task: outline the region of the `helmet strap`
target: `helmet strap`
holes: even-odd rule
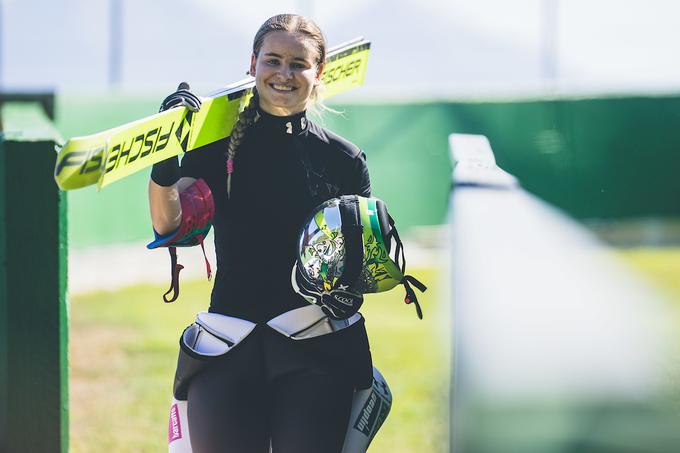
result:
[[[385,239],[385,241],[388,241],[390,235],[394,238],[396,245],[395,250],[394,261],[398,267],[402,275],[405,273],[406,264],[403,243],[400,238],[396,228],[394,226],[394,221],[392,217],[388,214],[389,218],[389,222],[392,228]]]
[[[407,305],[413,303],[416,309],[417,316],[421,319],[423,318],[422,310],[418,302],[416,294],[411,285],[415,286],[420,292],[426,291],[427,287],[421,282],[412,276],[405,274],[406,264],[403,243],[395,226],[395,221],[387,211],[385,206],[381,202],[381,215],[386,216],[386,221],[381,221],[381,230],[390,230],[388,231],[382,231],[383,239],[387,250],[391,249],[388,245],[393,238],[396,245],[394,249],[394,259],[392,260],[397,268],[401,277],[400,283],[404,285],[406,293],[404,301]]]
[[[341,196],[339,209],[341,220],[341,231],[343,235],[345,243],[345,254],[344,269],[339,279],[333,284],[333,289],[345,289],[353,287],[360,276],[364,258],[363,242],[362,238],[363,234],[363,228],[361,223],[359,205],[359,198],[355,195]]]
[[[425,292],[427,288],[425,285],[414,277],[409,275],[405,275],[401,282],[404,286],[406,291],[406,296],[404,300],[407,305],[413,303],[416,309],[417,316],[421,319],[423,318],[422,310],[418,302],[415,292],[411,286],[412,283],[420,292]]]

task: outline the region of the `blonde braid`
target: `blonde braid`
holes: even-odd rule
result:
[[[245,136],[246,130],[260,118],[257,109],[259,102],[259,96],[256,88],[253,88],[253,95],[245,109],[240,113],[237,121],[232,130],[230,135],[226,154],[227,160],[227,182],[226,186],[227,192],[227,197],[230,198],[231,188],[231,178],[234,171],[234,160],[237,149]]]

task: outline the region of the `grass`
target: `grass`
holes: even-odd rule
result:
[[[71,448],[73,452],[157,452],[166,450],[167,414],[177,352],[177,343],[181,330],[193,320],[196,312],[206,309],[210,288],[206,281],[183,282],[181,300],[166,306],[159,297],[165,289],[153,286],[136,286],[113,292],[103,292],[74,297],[71,301]],[[448,290],[443,273],[434,269],[420,269],[413,273],[431,287],[421,299],[426,319],[418,321],[412,308],[401,304],[402,290],[369,296],[362,311],[365,315],[375,363],[387,379],[394,395],[394,404],[389,417],[370,448],[371,453],[388,452],[392,453],[413,452],[423,453],[448,451],[448,392],[450,341]],[[680,248],[660,249],[624,249],[617,252],[624,261],[638,270],[663,291],[680,307]]]
[[[160,298],[164,288],[152,286],[136,286],[113,292],[100,292],[71,298],[70,362],[71,366],[71,451],[76,452],[157,452],[166,450],[167,418],[179,336],[184,327],[192,322],[196,312],[207,309],[210,287],[206,281],[183,282],[181,300],[166,306]],[[449,317],[445,285],[440,285],[441,276],[435,269],[423,269],[412,273],[432,288],[420,298],[425,314],[423,322],[417,319],[414,309],[401,303],[403,292],[397,289],[387,293],[368,296],[362,311],[365,315],[375,364],[387,379],[394,396],[394,403],[389,417],[371,446],[371,452],[442,452],[448,450],[448,435]]]
[[[620,250],[619,254],[628,264],[642,272],[652,284],[656,286],[680,306],[680,247],[667,247],[665,248],[633,248]]]

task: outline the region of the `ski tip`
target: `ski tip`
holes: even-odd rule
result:
[[[347,41],[341,43],[328,49],[327,53],[337,52],[346,48],[361,44],[365,41],[368,43],[363,36],[359,36],[354,38]]]

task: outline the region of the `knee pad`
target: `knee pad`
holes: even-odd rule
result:
[[[355,391],[353,399],[352,408],[342,453],[364,453],[389,414],[392,403],[392,395],[386,381],[378,370],[374,366],[372,384],[371,388]]]

